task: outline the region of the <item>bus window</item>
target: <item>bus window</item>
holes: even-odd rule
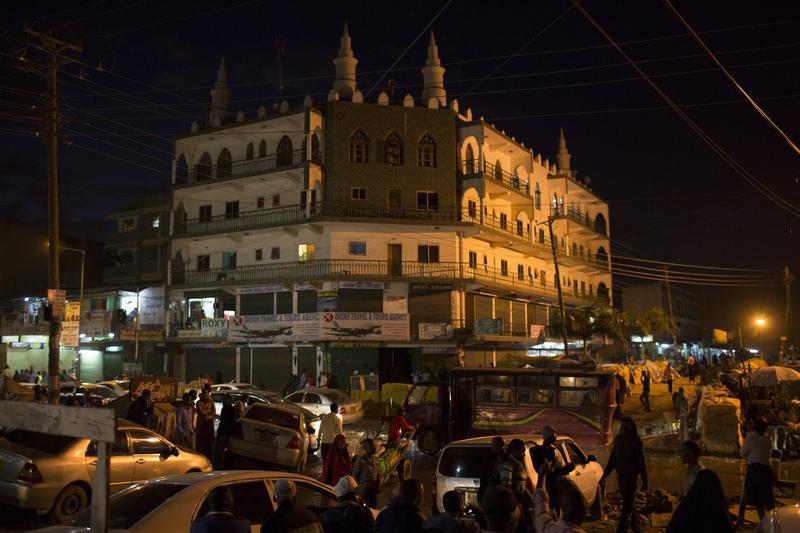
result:
[[[536,389],[520,388],[517,393],[517,405],[550,405],[553,403],[555,394],[554,390],[550,389]]]
[[[498,404],[502,405],[505,404],[510,405],[512,402],[512,388],[498,388],[478,387],[476,391],[476,403],[481,404]]]
[[[598,392],[595,390],[559,390],[559,405],[563,407],[575,407],[598,406]]]
[[[513,386],[513,376],[509,375],[480,375],[480,374],[476,376],[476,383],[478,386],[483,385],[496,385]]]
[[[598,386],[598,378],[594,377],[566,376],[564,376],[559,379],[559,387],[582,388],[593,388]]]

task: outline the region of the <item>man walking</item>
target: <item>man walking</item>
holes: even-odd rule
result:
[[[689,407],[688,400],[685,395],[683,387],[679,387],[678,391],[678,395],[675,401],[676,416],[680,423],[681,439],[683,441],[688,441],[688,429]]]
[[[512,491],[519,501],[524,495],[528,477],[524,462],[525,443],[519,439],[512,439],[509,444],[506,459],[503,461],[500,472],[500,484]]]
[[[650,392],[650,374],[646,369],[642,369],[641,382],[643,386],[642,392],[640,396],[640,401],[642,404],[646,413],[651,411],[649,396]]]
[[[480,483],[477,495],[478,503],[482,502],[483,496],[489,489],[500,484],[500,471],[505,458],[505,444],[502,436],[496,436],[492,439],[490,452],[481,464],[480,473]]]
[[[332,447],[336,436],[343,435],[343,426],[342,421],[338,414],[339,406],[336,402],[330,404],[330,412],[322,416],[320,422],[319,438],[321,442],[321,452],[323,463],[329,451]]]
[[[643,444],[638,434],[635,422],[631,417],[622,417],[619,435],[615,437],[607,465],[601,479],[601,484],[615,469],[622,500],[622,508],[616,533],[625,533],[629,527],[636,533],[643,531],[643,527],[639,516],[634,507],[636,493],[639,488],[643,491],[647,491],[647,473],[643,450]]]

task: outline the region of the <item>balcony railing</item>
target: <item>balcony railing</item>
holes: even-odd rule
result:
[[[467,168],[466,164],[462,162],[461,169],[461,174],[464,179],[468,179],[476,177],[483,177],[502,184],[530,196],[530,185],[528,180],[525,180],[489,162],[485,162],[483,170],[479,169],[477,161],[471,166],[474,168]]]
[[[306,152],[302,148],[288,153],[279,155],[275,154],[257,158],[236,160],[232,160],[229,166],[212,165],[208,166],[198,165],[194,166],[188,174],[188,182],[192,183],[219,180],[234,177],[244,176],[274,171],[285,168],[290,168],[301,164],[306,161]],[[321,163],[320,153],[312,152],[311,162]]]
[[[398,262],[371,260],[346,260],[325,259],[300,262],[288,262],[241,266],[234,269],[216,269],[184,271],[173,271],[171,281],[173,285],[191,285],[225,283],[277,282],[293,282],[323,280],[361,279],[394,280],[434,280],[454,282],[470,282],[497,287],[516,292],[555,296],[556,290],[552,283],[542,284],[540,279],[528,276],[526,272],[520,274],[511,264],[508,270],[475,264],[452,262]],[[565,286],[565,295],[581,298],[578,294],[573,295]]]
[[[600,235],[607,237],[605,233],[596,229],[594,222],[589,216],[588,213],[582,213],[577,209],[570,206],[567,211],[567,216],[569,220],[575,222]]]

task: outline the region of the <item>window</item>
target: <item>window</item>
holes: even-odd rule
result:
[[[388,194],[388,205],[389,209],[395,211],[399,211],[402,207],[402,189],[389,189]]]
[[[465,174],[472,174],[476,172],[475,158],[474,151],[471,145],[468,144],[465,151]]]
[[[227,270],[236,269],[237,267],[237,252],[223,252],[223,268]]]
[[[272,205],[273,207],[277,207],[280,206],[280,194],[274,194],[272,197]]]
[[[160,226],[160,216],[158,215],[153,215],[150,220],[150,224],[153,229],[158,229]]]
[[[351,199],[356,200],[366,200],[366,195],[367,193],[366,188],[360,187],[351,187]]]
[[[226,178],[231,176],[232,170],[232,161],[230,152],[226,149],[223,149],[218,157],[217,164],[217,178]]]
[[[586,285],[585,281],[581,281],[581,296],[585,296],[586,294]]]
[[[246,160],[252,160],[254,156],[254,148],[253,143],[248,143],[247,147],[246,148]]]
[[[276,167],[289,166],[293,165],[293,147],[291,139],[288,136],[284,135],[280,140],[277,147],[276,156]]]
[[[570,462],[580,464],[586,464],[588,461],[587,456],[583,452],[574,442],[570,441],[565,441],[563,442],[568,452]]]
[[[507,229],[508,222],[508,218],[506,213],[501,213],[499,218],[500,222],[500,225],[501,229]]]
[[[312,509],[316,512],[323,513],[328,509],[335,505],[335,501],[331,499],[330,494],[322,492],[320,488],[301,482],[296,482],[296,486],[297,492],[295,498],[295,506],[300,509]]]
[[[199,218],[198,216],[200,222],[206,222],[211,220],[212,216],[212,205],[203,205],[199,207]]]
[[[559,390],[559,405],[563,407],[598,406],[598,390]]]
[[[474,219],[478,218],[477,217],[477,203],[474,201],[470,200],[469,202],[468,200],[468,214],[469,218]]]
[[[276,293],[276,301],[275,310],[276,314],[291,314],[293,311],[293,291],[284,291]]]
[[[349,146],[349,161],[352,163],[368,163],[368,148],[369,142],[368,138],[364,132],[360,130],[358,130],[351,136]]]
[[[350,241],[349,244],[349,255],[366,255],[366,251],[367,247],[366,242],[360,241]]]
[[[516,227],[517,235],[519,236],[523,236],[524,234],[524,222],[521,220],[517,220],[516,223]]]
[[[129,430],[132,442],[133,454],[159,454],[167,448],[166,444],[159,437],[152,433],[140,430]]]
[[[261,209],[264,208],[265,202],[264,197],[262,196],[256,198],[256,207],[257,209]]]
[[[403,142],[400,136],[396,132],[391,132],[386,138],[384,142],[384,164],[392,166],[403,166]]]
[[[418,210],[429,211],[439,211],[439,201],[438,192],[428,191],[418,191],[417,196]]]
[[[472,252],[470,251],[468,255],[469,259],[469,267],[476,270],[478,261],[476,252]]]
[[[541,285],[543,288],[546,287],[546,271],[542,270],[541,269],[539,277]]]
[[[229,201],[231,202],[226,202],[225,206],[225,210],[226,218],[237,218],[239,214],[239,201]]]
[[[156,261],[158,258],[158,246],[154,245],[142,246],[142,255],[144,261]]]
[[[272,247],[270,257],[272,260],[276,260],[280,258],[280,247]]]
[[[315,244],[311,243],[298,244],[298,260],[302,262],[305,261],[309,261],[314,259],[315,251]]]
[[[417,144],[417,159],[418,167],[437,167],[436,158],[436,153],[437,147],[435,141],[431,135],[427,133],[421,137]]]
[[[536,183],[534,191],[534,201],[535,209],[540,210],[541,210],[541,192],[538,183]]]
[[[122,230],[121,228],[122,233],[135,231],[136,227],[136,218],[128,218],[122,220]]]
[[[418,245],[418,261],[422,263],[439,263],[439,245]]]
[[[212,171],[212,160],[210,155],[206,152],[204,152],[201,157],[197,166],[195,169],[196,173],[196,181],[205,181],[211,179]]]
[[[258,155],[259,158],[263,158],[267,156],[267,148],[266,143],[263,139],[259,144]]]
[[[512,388],[497,388],[481,387],[476,389],[476,403],[481,404],[512,404]]]
[[[210,267],[210,255],[197,255],[197,271],[208,271]]]
[[[262,261],[263,259],[263,249],[256,249],[255,252],[255,261]]]
[[[524,265],[518,265],[517,273],[518,279],[523,280],[525,279],[525,272]]]
[[[540,244],[544,244],[545,240],[545,235],[544,230],[540,228],[538,232],[538,239]]]
[[[233,499],[233,507],[231,510],[234,516],[247,519],[252,526],[257,526],[263,523],[273,512],[273,508],[271,504],[264,505],[264,502],[269,502],[270,498],[263,480],[258,480],[225,485],[230,489]],[[210,511],[207,499],[199,509],[197,516],[204,516]]]
[[[541,389],[519,388],[517,394],[517,405],[550,405],[553,403],[555,396],[555,391],[551,389]]]
[[[508,261],[506,260],[501,260],[501,274],[504,276],[508,276]]]
[[[583,387],[587,388],[592,387],[598,387],[598,378],[594,377],[583,377],[563,376],[559,378],[559,387],[569,387],[571,388],[576,387],[580,388]]]

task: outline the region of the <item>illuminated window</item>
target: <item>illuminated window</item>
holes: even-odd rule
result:
[[[133,218],[122,219],[121,229],[122,233],[135,231],[136,227],[136,220]]]
[[[298,244],[298,260],[302,262],[314,260],[315,250],[315,244],[311,243]]]
[[[156,215],[151,218],[151,227],[155,229],[159,228],[160,226],[160,219],[159,215]]]
[[[349,161],[352,163],[368,163],[368,151],[369,139],[363,131],[358,130],[351,136],[349,146]]]

